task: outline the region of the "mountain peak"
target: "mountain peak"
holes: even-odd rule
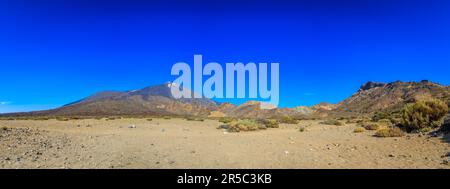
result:
[[[374,82],[370,81],[364,84],[360,87],[359,91],[364,91],[374,88],[378,87],[382,87],[386,85],[386,83],[378,82]]]
[[[207,115],[210,111],[218,108],[218,104],[213,100],[205,98],[185,98],[177,99],[172,96],[171,87],[175,84],[171,82],[167,82],[162,84],[146,87],[142,89],[122,92],[118,91],[106,91],[98,92],[84,99],[71,103],[59,108],[49,111],[50,114],[57,115]]]

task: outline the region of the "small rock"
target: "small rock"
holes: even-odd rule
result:
[[[388,157],[396,157],[392,154],[389,154]]]
[[[130,125],[132,126],[127,127],[133,129],[137,127],[134,125]]]
[[[289,154],[289,151],[286,151],[284,152],[286,156],[287,155]]]

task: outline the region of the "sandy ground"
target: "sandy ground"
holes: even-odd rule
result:
[[[450,168],[444,161],[448,161],[449,143],[448,138],[410,135],[398,138],[381,138],[373,137],[374,131],[367,131],[363,133],[353,133],[355,125],[336,126],[320,125],[318,121],[303,121],[297,125],[283,125],[279,128],[253,132],[231,133],[216,129],[221,123],[213,120],[191,121],[173,118],[169,120],[163,119],[154,119],[150,121],[143,119],[123,119],[110,121],[102,120],[81,120],[59,121],[55,120],[39,121],[0,121],[0,127],[7,127],[7,130],[0,129],[0,168],[164,168],[321,168]],[[299,131],[299,126],[307,126],[304,132]]]

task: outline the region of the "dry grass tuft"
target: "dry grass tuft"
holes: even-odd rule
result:
[[[325,125],[330,125],[341,126],[343,125],[342,122],[341,122],[337,120],[326,120],[322,122],[319,123]]]
[[[392,127],[388,128],[380,128],[375,134],[375,136],[380,137],[400,137],[404,136],[404,133],[400,128],[396,127]]]
[[[366,129],[362,127],[357,127],[359,128],[355,128],[353,132],[356,133],[360,133],[365,132]]]

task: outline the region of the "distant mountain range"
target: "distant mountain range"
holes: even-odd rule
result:
[[[402,82],[398,81],[390,83],[386,83],[368,82],[362,85],[358,91],[348,98],[337,104],[323,103],[312,106],[301,106],[293,108],[276,108],[260,102],[250,101],[239,106],[228,103],[221,104],[206,98],[189,98],[176,99],[172,96],[170,91],[171,83],[167,83],[136,90],[123,92],[117,91],[106,91],[100,92],[81,100],[66,105],[56,109],[25,113],[4,114],[6,115],[47,116],[100,116],[133,115],[183,116],[222,117],[261,118],[288,116],[313,116],[317,117],[338,116],[350,116],[364,114],[368,114],[379,111],[394,112],[398,111],[407,103],[425,99],[435,98],[450,102],[450,87],[424,80],[420,82]]]

